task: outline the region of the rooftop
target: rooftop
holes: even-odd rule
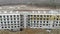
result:
[[[38,7],[30,5],[11,5],[7,6],[0,6],[0,10],[56,10],[60,9],[60,8],[56,8],[48,7]]]

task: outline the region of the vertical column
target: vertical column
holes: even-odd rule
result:
[[[26,14],[24,14],[24,27],[25,29],[27,24],[26,23]]]

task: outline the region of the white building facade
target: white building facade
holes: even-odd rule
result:
[[[3,30],[7,29],[8,30],[12,30],[17,31],[15,30],[20,30],[20,28],[36,28],[49,29],[60,29],[60,11],[58,10],[31,10],[27,11],[29,10],[26,10],[22,11],[24,10],[21,10],[17,11],[0,11],[0,29]]]

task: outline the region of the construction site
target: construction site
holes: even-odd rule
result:
[[[0,0],[0,34],[60,34],[60,0]]]

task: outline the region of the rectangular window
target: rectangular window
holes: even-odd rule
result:
[[[46,16],[49,17],[49,15]]]
[[[47,22],[48,24],[48,21]]]
[[[45,26],[45,24],[42,25]]]
[[[9,20],[9,19],[10,18],[6,19]]]
[[[13,28],[13,26],[10,27]]]
[[[13,16],[16,17],[16,15]]]
[[[5,15],[2,17],[5,18]]]
[[[36,17],[36,15],[33,16]]]
[[[41,14],[40,17],[43,17]]]
[[[31,17],[33,16],[32,14]]]
[[[19,17],[19,15],[16,16]]]
[[[9,16],[12,17],[12,15]]]
[[[30,15],[27,16],[30,17]]]
[[[56,25],[57,27],[57,24]]]
[[[10,22],[13,23],[13,21]]]
[[[42,18],[39,19],[42,20]]]
[[[13,19],[16,20],[16,18]]]
[[[19,18],[16,19],[19,20]]]
[[[42,22],[45,23],[45,21]]]
[[[13,22],[16,23],[16,21]]]
[[[39,22],[42,23],[42,21]]]
[[[8,14],[7,17],[8,18],[9,18]]]
[[[1,16],[0,16],[1,19],[3,17]]]
[[[60,27],[60,24],[59,25]]]
[[[46,15],[43,16],[46,17]]]
[[[39,17],[39,15],[36,16]]]
[[[48,24],[45,25],[48,26]]]
[[[16,22],[19,23],[19,21]]]

